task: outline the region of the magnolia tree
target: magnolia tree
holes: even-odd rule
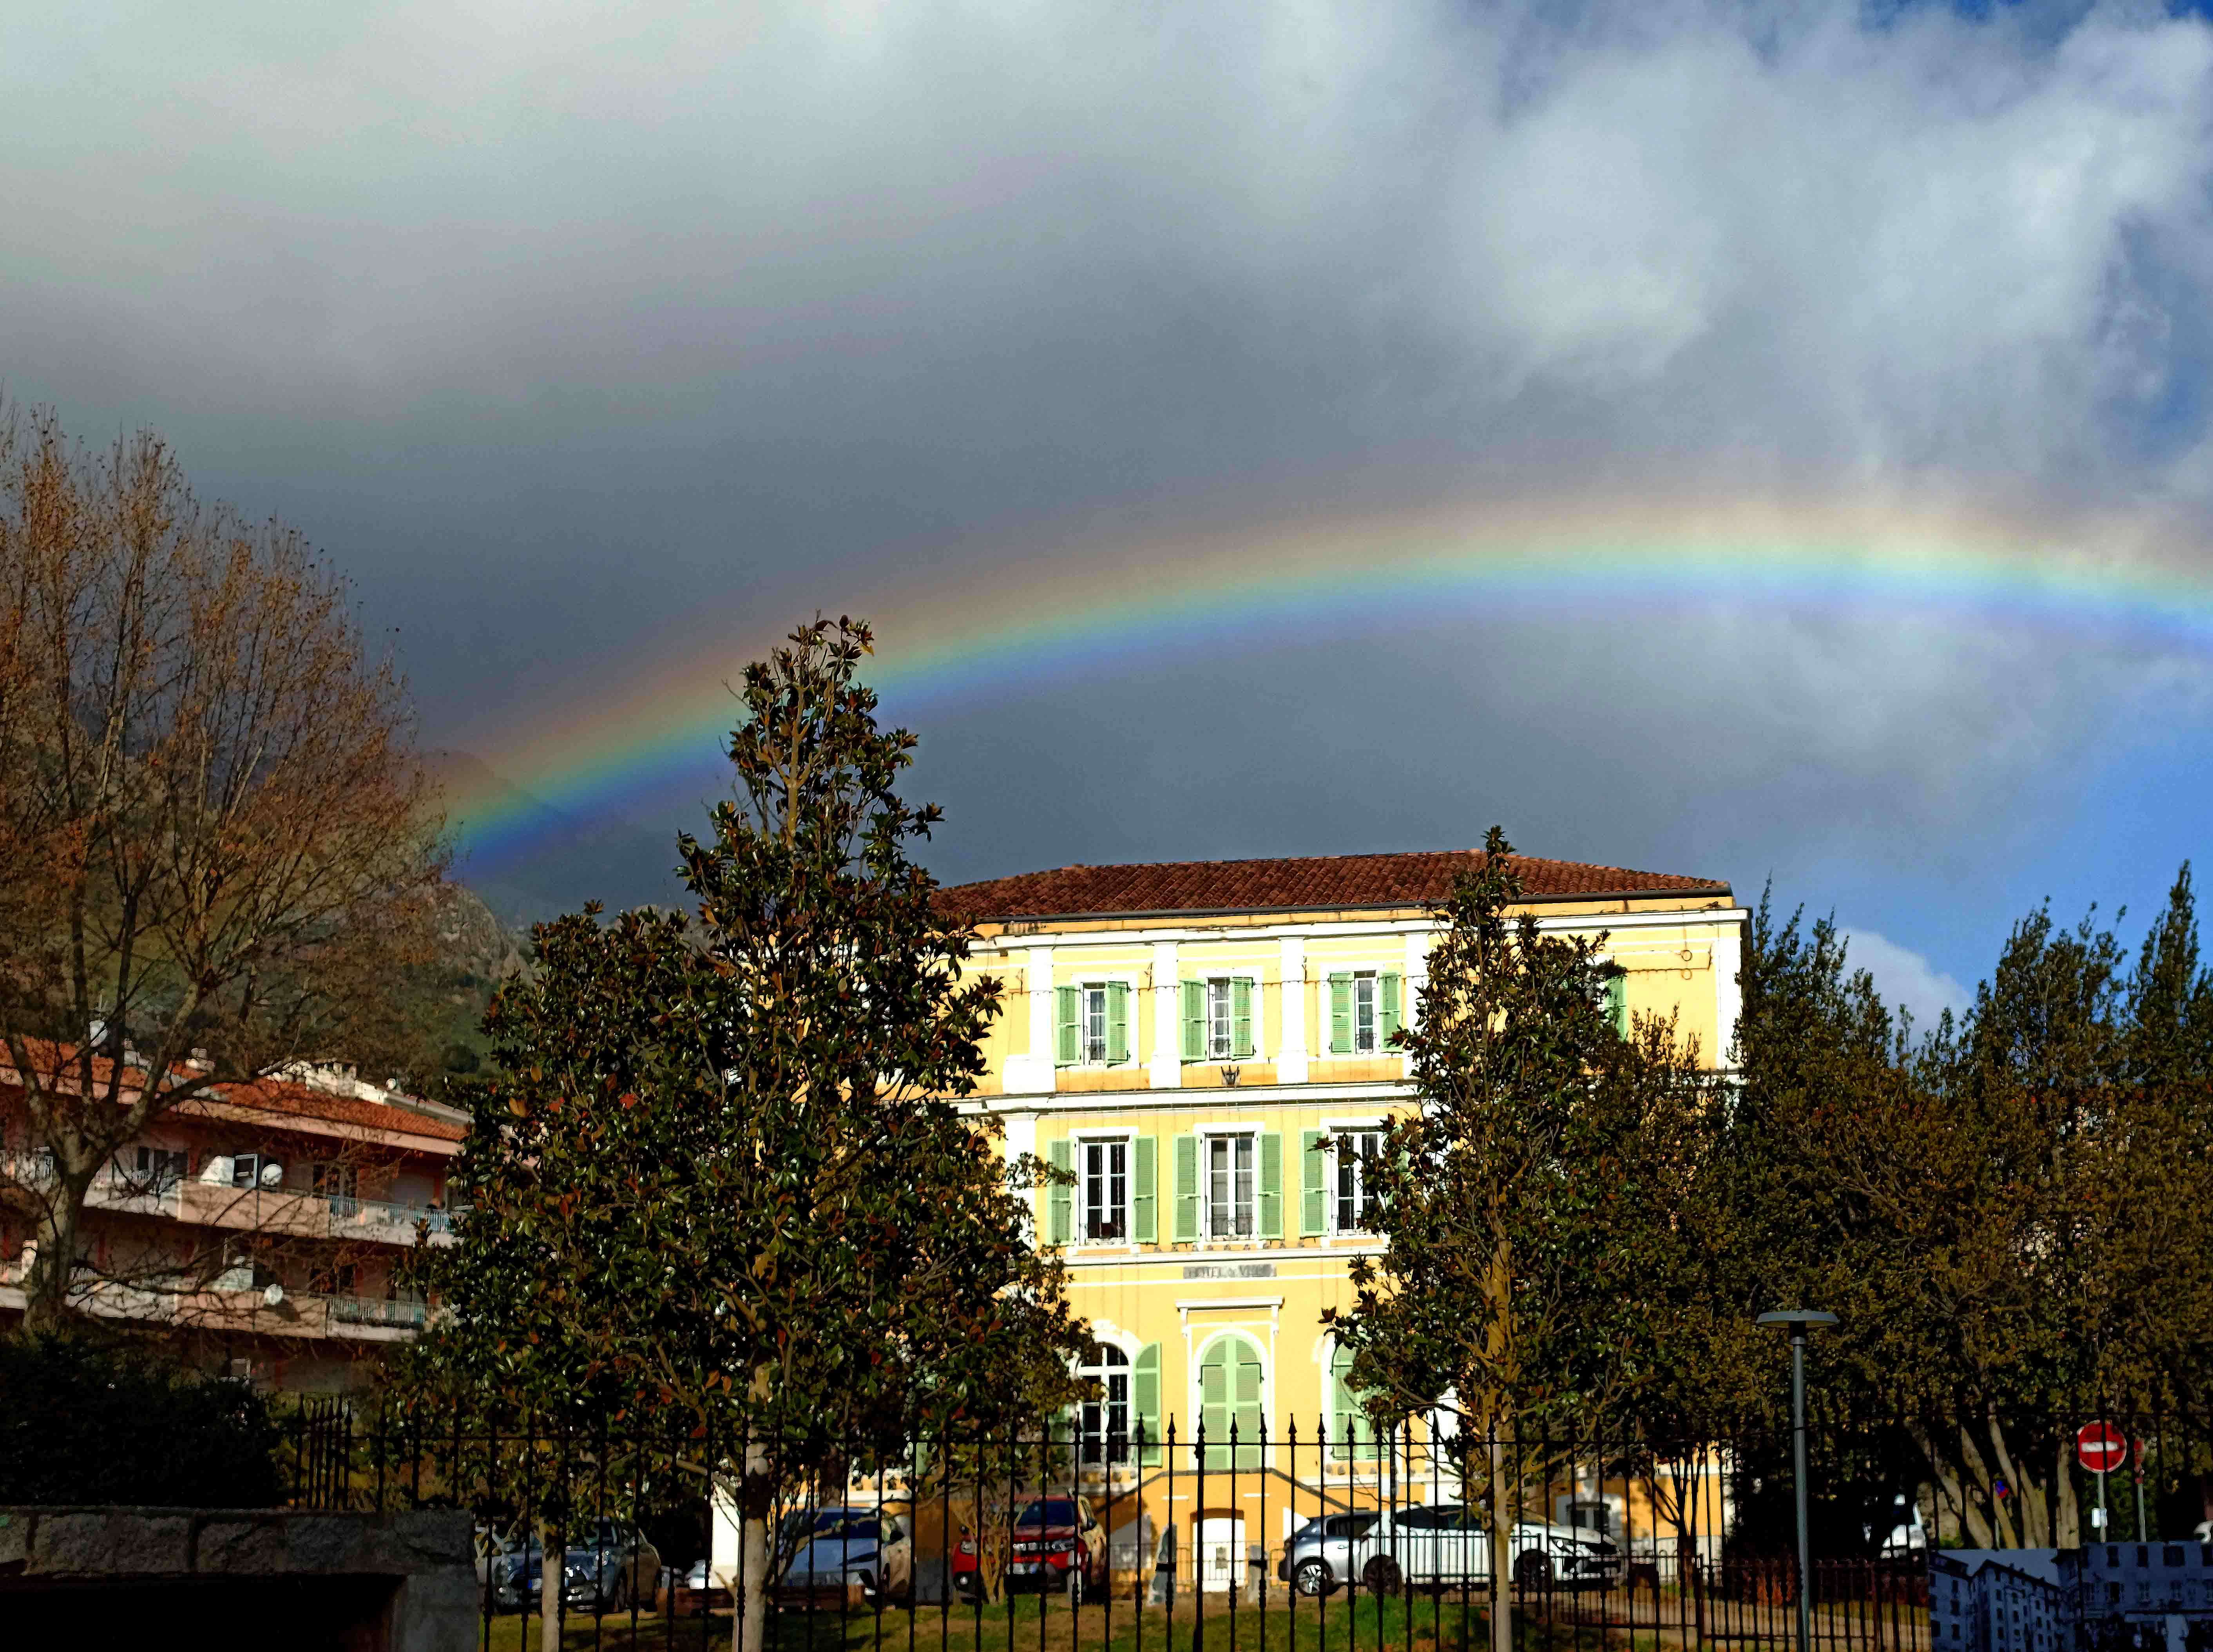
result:
[[[403,686],[391,667],[368,656],[344,590],[290,531],[251,526],[196,502],[167,448],[144,434],[95,455],[72,446],[47,416],[0,420],[0,1093],[12,1102],[0,1164],[0,1207],[27,1221],[36,1248],[25,1284],[27,1324],[52,1326],[101,1282],[80,1228],[94,1180],[116,1174],[120,1150],[172,1111],[306,1059],[386,1058],[400,1021],[391,1008],[408,968],[429,956],[442,861],[432,790],[415,758]],[[191,1259],[174,1255],[146,1265],[177,1271]]]
[[[1443,908],[1415,1024],[1399,1033],[1419,1106],[1389,1127],[1368,1174],[1380,1198],[1381,1255],[1353,1260],[1354,1307],[1328,1316],[1354,1356],[1350,1379],[1383,1417],[1442,1410],[1452,1417],[1490,1526],[1493,1646],[1511,1652],[1510,1612],[1503,1581],[1515,1576],[1511,1531],[1519,1514],[1517,1432],[1605,1412],[1664,1377],[1663,1326],[1695,1284],[1688,1223],[1707,1082],[1693,1047],[1679,1042],[1667,1022],[1645,1022],[1625,1039],[1608,1012],[1603,938],[1549,936],[1527,911],[1512,911],[1522,891],[1503,835],[1493,827],[1479,864],[1461,877]]]
[[[425,1257],[426,1280],[448,1310],[423,1348],[424,1375],[536,1405],[546,1417],[643,1423],[720,1443],[712,1469],[742,1527],[735,1646],[759,1649],[778,1493],[815,1475],[888,1460],[919,1435],[979,1436],[1069,1400],[1082,1328],[1069,1314],[1060,1264],[1033,1248],[1028,1186],[1048,1173],[1029,1161],[1007,1164],[991,1115],[960,1105],[984,1067],[978,1043],[999,1007],[999,984],[969,973],[970,933],[936,905],[934,880],[908,856],[940,817],[897,796],[915,739],[877,726],[875,694],[855,680],[871,639],[864,625],[808,624],[742,681],[744,718],[729,741],[735,796],[713,811],[710,834],[677,844],[698,920],[642,910],[605,923],[594,909],[540,928],[534,978],[501,994],[487,1021],[499,1070],[482,1088],[457,1175],[467,1203],[453,1248]]]

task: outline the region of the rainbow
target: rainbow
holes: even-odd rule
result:
[[[2194,651],[2213,648],[2213,587],[2198,567],[2134,519],[2015,519],[1959,508],[1677,500],[1629,505],[1468,504],[1167,534],[1137,544],[1087,544],[824,600],[824,610],[865,614],[876,626],[880,649],[869,678],[897,716],[1140,661],[1300,636],[1333,637],[1463,618],[1783,607],[1949,613],[1988,625],[2113,631]],[[720,752],[735,713],[726,686],[789,627],[787,622],[630,679],[483,742],[494,768],[571,821],[621,814],[625,802],[695,783],[703,795],[720,789]],[[479,864],[527,850],[546,817],[508,795],[448,798],[464,850]]]

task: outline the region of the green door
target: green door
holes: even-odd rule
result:
[[[1259,1349],[1243,1337],[1229,1336],[1217,1339],[1208,1350],[1199,1368],[1201,1415],[1205,1437],[1205,1468],[1210,1472],[1259,1468],[1261,1463],[1262,1396],[1263,1365]],[[1230,1446],[1233,1427],[1236,1442],[1234,1465]]]

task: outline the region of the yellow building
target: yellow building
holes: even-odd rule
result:
[[[948,889],[947,904],[978,923],[978,966],[1006,983],[1008,1007],[992,1032],[980,1102],[1002,1116],[1009,1154],[1034,1151],[1077,1180],[1039,1198],[1038,1233],[1066,1253],[1075,1308],[1092,1323],[1102,1403],[1086,1411],[1082,1452],[1087,1472],[1106,1484],[1142,1484],[1149,1532],[1169,1521],[1204,1575],[1331,1499],[1407,1466],[1383,1464],[1348,1405],[1322,1310],[1350,1304],[1349,1259],[1371,1252],[1355,1148],[1411,1095],[1389,1035],[1417,1004],[1438,903],[1472,853],[1444,851],[1318,858],[1058,869]],[[1547,930],[1606,936],[1617,1013],[1670,1013],[1711,1062],[1734,1033],[1744,911],[1722,881],[1517,856],[1527,904]],[[1130,1450],[1127,1436],[1187,1440],[1202,1419],[1210,1442],[1269,1437],[1268,1455],[1241,1451],[1235,1483],[1198,1488],[1188,1453],[1171,1488],[1155,1453]],[[1292,1429],[1305,1443],[1326,1429],[1329,1449],[1287,1449]],[[1227,1446],[1215,1446],[1207,1466],[1231,1468]]]

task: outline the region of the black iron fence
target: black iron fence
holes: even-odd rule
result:
[[[1492,1612],[1510,1610],[1519,1645],[1696,1649],[1794,1645],[1801,1587],[1807,1588],[1814,1645],[1838,1652],[1950,1652],[1930,1631],[1928,1550],[2033,1536],[2027,1499],[2072,1518],[2074,1539],[2197,1537],[2206,1464],[2198,1448],[2139,1439],[2137,1479],[2009,1484],[1932,1468],[1929,1432],[1902,1425],[1817,1431],[1810,1473],[1811,1575],[1798,1572],[1788,1430],[1706,1431],[1674,1441],[1531,1429],[1474,1438],[1434,1416],[1380,1436],[1353,1419],[1273,1431],[1236,1417],[1212,1429],[1097,1428],[1096,1409],[1025,1432],[915,1440],[892,1452],[855,1446],[802,1454],[776,1438],[606,1421],[556,1429],[534,1417],[387,1412],[323,1401],[296,1414],[287,1446],[298,1506],[376,1510],[442,1505],[472,1510],[482,1646],[544,1647],[547,1617],[562,1646],[726,1645],[750,1578],[763,1599],[763,1648],[1071,1652],[1079,1648],[1445,1652],[1488,1645]],[[2092,1527],[2092,1495],[2104,1497],[2109,1523]]]

